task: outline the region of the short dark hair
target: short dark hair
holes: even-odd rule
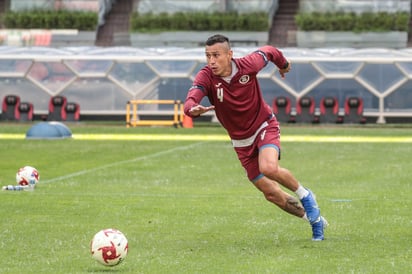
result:
[[[225,36],[220,34],[217,34],[212,36],[207,39],[205,44],[208,46],[211,46],[217,43],[222,43],[227,42],[230,48],[230,43],[229,39]]]

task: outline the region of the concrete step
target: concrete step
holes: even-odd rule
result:
[[[106,47],[120,45],[128,46],[131,44],[130,39],[130,35],[124,35],[125,33],[129,33],[130,23],[130,15],[131,17],[133,3],[129,0],[117,0],[113,6],[106,19],[106,23],[97,30],[96,40],[95,44],[98,46],[102,46]],[[123,35],[115,35],[120,32]]]
[[[279,0],[279,7],[272,20],[272,26],[269,33],[269,43],[275,45],[279,47],[284,47],[289,46],[291,47],[296,46],[296,37],[294,37],[297,29],[297,26],[294,20],[294,18],[299,8],[299,0]]]

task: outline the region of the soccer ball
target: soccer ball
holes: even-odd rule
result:
[[[34,187],[39,181],[40,177],[39,173],[36,168],[30,166],[27,166],[20,168],[16,174],[16,180],[17,184],[21,186]]]
[[[124,260],[127,255],[128,251],[128,243],[127,239],[123,233],[119,230],[110,228],[102,230],[95,234],[92,240],[90,245],[92,257],[98,262],[106,266],[114,266],[120,264]]]

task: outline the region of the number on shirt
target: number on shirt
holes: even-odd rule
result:
[[[217,97],[220,102],[223,102],[223,93],[224,95],[223,91],[224,92],[223,88],[217,88]]]

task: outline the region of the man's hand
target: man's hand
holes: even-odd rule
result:
[[[288,60],[284,68],[280,69],[279,68],[279,72],[280,74],[282,79],[286,78],[285,77],[285,74],[289,72],[291,69],[291,64]]]
[[[197,116],[198,116],[204,113],[214,109],[214,105],[207,107],[200,105],[198,105],[193,107],[189,110],[190,115],[194,117]]]

